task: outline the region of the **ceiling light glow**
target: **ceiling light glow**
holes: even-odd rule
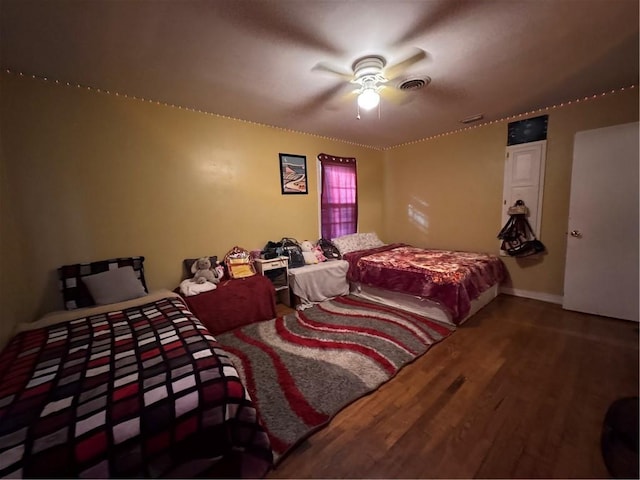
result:
[[[365,110],[370,110],[378,106],[380,101],[380,96],[375,89],[371,88],[365,88],[359,95],[357,100],[359,107]]]

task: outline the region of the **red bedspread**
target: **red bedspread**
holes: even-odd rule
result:
[[[225,280],[214,290],[185,298],[189,308],[207,328],[214,335],[231,330],[235,328],[259,321],[268,320],[276,317],[275,302],[275,288],[269,279],[261,275],[256,275],[242,279]]]
[[[211,335],[176,296],[138,306],[79,318],[19,333],[0,355],[0,477],[19,477],[191,477],[202,472],[227,476],[261,477],[268,470],[272,457],[268,437],[258,421],[256,411],[229,357]]]
[[[381,247],[349,253],[343,257],[350,265],[347,276],[350,281],[427,298],[439,303],[450,311],[453,320],[456,324],[469,313],[471,301],[493,285],[502,281],[506,271],[503,263],[497,256],[479,253],[423,249],[403,244],[389,244]]]

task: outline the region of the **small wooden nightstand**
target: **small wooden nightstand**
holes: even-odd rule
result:
[[[289,287],[288,270],[288,258],[283,256],[270,259],[255,259],[255,265],[258,273],[269,278],[275,287],[278,301],[288,306],[291,306]]]

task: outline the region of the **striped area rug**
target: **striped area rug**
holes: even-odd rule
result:
[[[268,321],[251,324],[216,337],[230,355],[260,413],[264,425],[270,438],[276,462],[292,447],[329,421],[338,412],[350,403],[372,391],[391,378],[405,365],[424,353],[434,344],[450,335],[454,328],[416,315],[349,295],[315,305],[311,308]]]

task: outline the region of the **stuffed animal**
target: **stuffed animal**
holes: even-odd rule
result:
[[[315,247],[311,242],[307,241],[303,241],[301,244],[301,248],[305,259],[305,264],[314,264],[325,261],[326,257],[322,254],[322,250]]]
[[[308,251],[306,252],[311,252],[313,248],[313,246],[312,242],[306,240],[300,243],[303,252]]]
[[[327,261],[327,257],[325,256],[321,247],[319,246],[314,246],[312,250],[316,257],[319,263]]]
[[[210,259],[207,257],[201,257],[194,262],[191,267],[191,271],[194,275],[192,281],[196,283],[201,284],[208,282],[215,284],[219,283],[220,279],[218,278],[217,273],[212,266]]]

